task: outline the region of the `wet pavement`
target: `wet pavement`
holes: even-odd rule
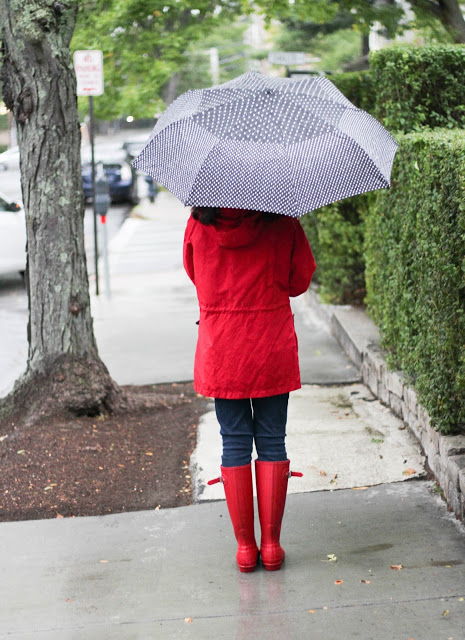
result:
[[[465,528],[448,511],[431,481],[424,478],[424,458],[417,441],[360,383],[358,371],[302,297],[294,302],[304,385],[290,400],[288,450],[293,468],[305,470],[303,481],[293,477],[281,536],[287,555],[282,571],[269,573],[260,568],[252,574],[239,574],[234,561],[235,543],[224,500],[206,502],[205,482],[210,472],[218,475],[220,447],[218,428],[210,413],[204,416],[193,462],[197,497],[204,501],[191,507],[103,516],[1,524],[0,637],[49,640],[217,638],[248,640],[254,638],[401,640],[463,640],[465,624]],[[182,271],[181,246],[187,211],[166,192],[160,193],[154,205],[144,201],[121,228],[111,245],[111,298],[91,296],[95,330],[101,355],[117,382],[138,384],[191,379],[196,335],[197,305],[193,286]],[[15,345],[15,317],[24,319],[26,311],[13,289],[11,300],[0,297],[0,323],[4,304],[12,315],[9,334],[12,353],[19,357],[21,345]],[[0,387],[15,379],[2,369]]]

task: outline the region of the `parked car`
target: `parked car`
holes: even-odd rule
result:
[[[0,169],[4,170],[13,169],[19,169],[19,160],[20,162],[19,147],[15,146],[8,149],[2,153],[0,153]]]
[[[109,189],[110,197],[112,202],[129,202],[136,205],[139,199],[138,194],[137,175],[136,171],[130,164],[130,159],[124,150],[114,150],[111,152],[103,152],[97,148],[95,155],[95,162],[101,162],[109,184]],[[81,172],[83,185],[84,194],[87,200],[92,199],[92,178],[91,163],[87,153],[83,160]]]
[[[142,141],[127,141],[123,143],[123,148],[131,158],[131,162],[139,155],[147,143],[147,139]],[[157,184],[152,177],[148,175],[144,175],[144,180],[147,185],[147,194],[149,201],[153,203],[155,199],[157,192]]]
[[[11,202],[7,197],[0,193],[0,274],[4,275],[8,273],[19,272],[24,273],[26,266],[26,227],[24,210],[20,204],[16,202]]]

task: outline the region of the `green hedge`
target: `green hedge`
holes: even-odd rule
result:
[[[376,202],[366,219],[366,272],[368,305],[381,331],[383,345],[388,351],[389,364],[406,372],[417,391],[421,404],[427,409],[436,427],[445,433],[463,430],[465,423],[465,132],[441,130],[433,132],[412,133],[402,138],[394,165],[391,191],[379,192]]]
[[[370,69],[373,84],[376,88],[376,106],[374,115],[389,129],[393,131],[411,132],[426,126],[455,128],[465,126],[465,45],[435,45],[422,47],[402,47],[394,46],[377,51],[370,56]]]
[[[317,264],[317,269],[315,275],[315,281],[320,285],[319,292],[324,302],[339,304],[362,304],[365,296],[364,268],[365,264],[363,251],[364,231],[364,219],[372,194],[367,194],[348,199],[323,207],[304,216],[301,220],[312,248]]]
[[[329,80],[356,106],[374,115],[375,109],[376,94],[371,73],[367,71],[340,73],[329,76]]]

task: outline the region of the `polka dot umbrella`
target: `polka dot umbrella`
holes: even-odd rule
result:
[[[160,117],[147,144],[133,163],[135,167],[150,175],[168,189],[186,205],[213,206],[269,211],[296,217],[327,204],[347,197],[390,186],[390,175],[397,144],[385,128],[367,113],[357,108],[325,77],[301,78],[274,78],[253,72],[248,72],[226,83],[205,89],[188,91],[177,98]]]

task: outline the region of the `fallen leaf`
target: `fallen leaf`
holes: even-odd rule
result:
[[[366,486],[361,486],[359,487],[353,487],[352,490],[365,490],[369,488]]]
[[[335,554],[327,554],[328,561],[332,562],[336,562],[337,560],[337,558]]]
[[[361,583],[370,584],[371,582],[370,580],[362,579],[361,578]]]
[[[460,602],[464,601],[464,599],[465,598],[461,597],[458,599]]]
[[[25,452],[25,451],[23,448],[22,450],[18,450],[17,453],[18,454],[24,454]]]
[[[312,609],[310,609],[309,612],[310,613],[314,614],[316,611]]]
[[[192,623],[192,618],[185,618],[184,622],[188,624]]]
[[[57,514],[56,517],[56,519],[63,519],[64,517],[63,515],[59,514]]]
[[[149,456],[153,456],[153,453],[151,452],[146,452],[145,455]]]
[[[442,615],[445,616],[449,615],[450,611],[446,609],[446,610],[443,611]]]
[[[408,470],[403,471],[402,475],[409,476],[416,473],[416,471],[412,468],[406,469]]]
[[[319,475],[322,476],[326,476],[327,474],[324,470],[320,470]]]
[[[110,561],[106,560],[101,560],[98,562],[103,563],[107,563]]]
[[[335,583],[336,585],[340,585],[344,582],[341,580],[336,580]]]
[[[394,570],[399,570],[403,569],[403,565],[401,564],[397,564],[399,565],[391,565],[391,567],[390,568]]]

